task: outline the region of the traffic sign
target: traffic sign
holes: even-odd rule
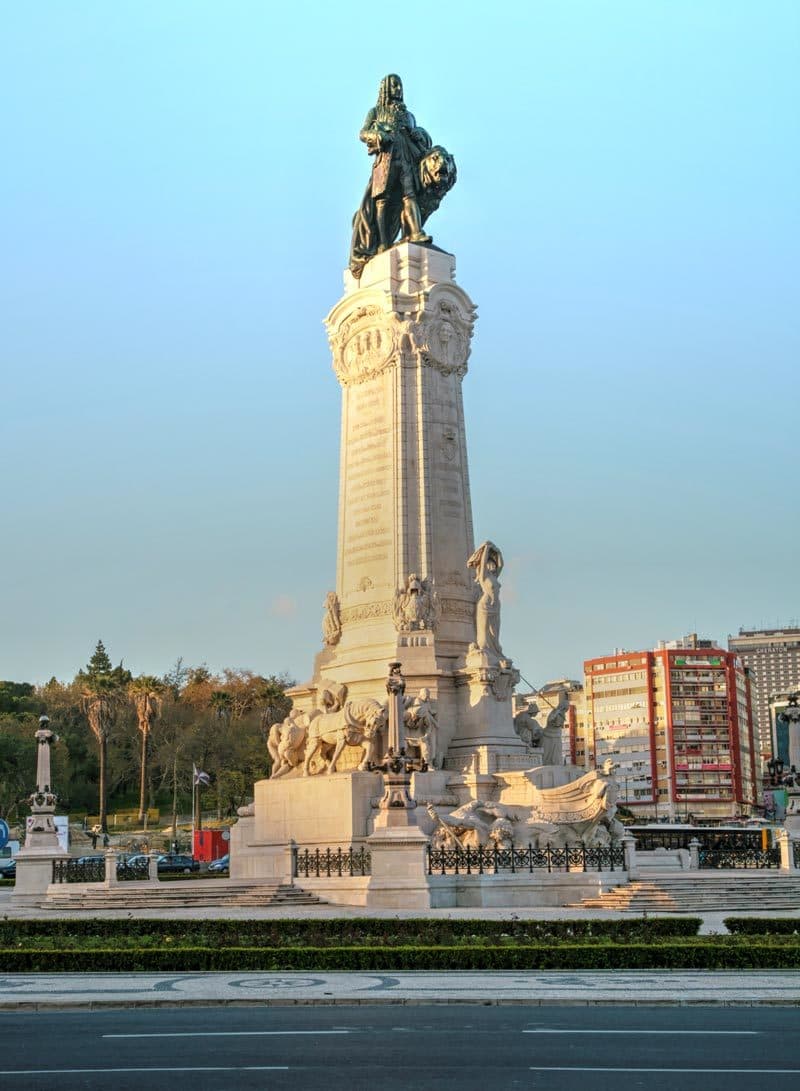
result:
[[[0,849],[6,846],[10,837],[10,830],[8,824],[2,819],[0,819]]]

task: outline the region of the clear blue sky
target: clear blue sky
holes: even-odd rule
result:
[[[320,642],[321,603],[335,579],[339,395],[321,320],[340,294],[351,220],[370,168],[356,134],[384,73],[398,71],[415,117],[458,159],[459,182],[430,223],[436,242],[457,255],[459,281],[480,307],[465,395],[476,540],[491,537],[505,552],[503,646],[533,683],[580,672],[583,658],[696,631],[722,639],[739,626],[800,616],[798,482],[800,5],[794,0],[529,0],[523,3],[310,3],[42,0],[5,7],[0,47],[4,164],[0,177],[0,362],[3,374],[0,677],[23,680],[72,677],[99,638],[134,671],[164,672],[175,659],[307,677]]]

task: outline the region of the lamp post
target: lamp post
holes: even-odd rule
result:
[[[767,769],[769,773],[771,786],[776,786],[780,785],[784,767],[784,762],[778,757],[772,757],[767,763]]]

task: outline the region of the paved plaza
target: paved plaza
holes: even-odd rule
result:
[[[12,974],[0,978],[0,1009],[210,1005],[421,1004],[632,1005],[716,1005],[800,1005],[800,972],[784,971],[617,971],[609,972],[592,971],[370,972],[337,973],[315,972]]]

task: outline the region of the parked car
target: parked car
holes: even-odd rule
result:
[[[98,864],[105,861],[105,856],[102,854],[95,854],[93,855],[89,855],[78,857],[76,861],[77,863],[82,865],[95,863]]]
[[[15,879],[16,875],[16,860],[14,859],[8,860],[0,861],[0,879]]]
[[[128,857],[123,861],[121,862],[121,866],[132,868],[143,868],[149,866],[149,858],[148,854],[135,854]]]
[[[149,856],[146,854],[136,854],[117,861],[117,875],[125,878],[142,878],[149,870]],[[131,873],[136,872],[135,876]]]
[[[159,856],[157,860],[157,869],[159,873],[181,873],[188,874],[192,872],[200,870],[200,862],[190,856],[170,853]]]
[[[230,861],[229,854],[226,854],[221,857],[211,862],[208,866],[208,871],[213,872],[225,872],[229,871],[229,865]]]

